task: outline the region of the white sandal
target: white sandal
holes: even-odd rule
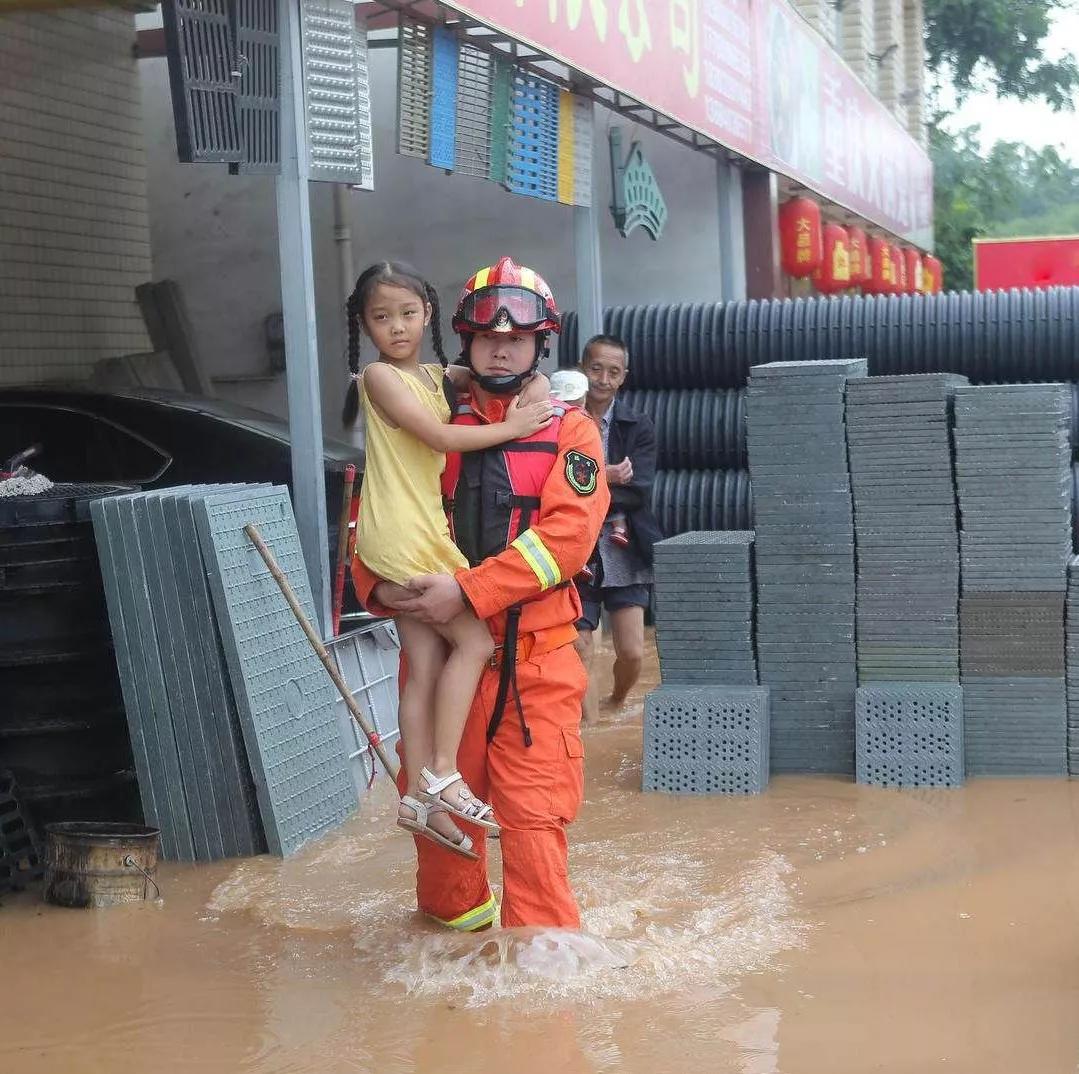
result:
[[[415,818],[397,817],[397,825],[413,833],[437,843],[452,852],[473,861],[478,860],[478,855],[473,849],[473,840],[466,834],[460,832],[461,840],[457,842],[430,827],[428,822],[431,815],[440,812],[451,812],[446,805],[439,802],[423,801],[408,795],[403,795],[400,803],[415,812]]]
[[[499,831],[499,826],[494,817],[492,807],[478,799],[469,789],[459,771],[455,771],[444,777],[438,777],[427,768],[422,768],[421,777],[425,785],[421,793],[428,801],[439,803],[453,815],[477,825],[489,831]],[[458,781],[462,784],[455,795],[451,795],[450,799],[443,798],[441,792]]]

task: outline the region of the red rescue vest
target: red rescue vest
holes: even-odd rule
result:
[[[558,406],[549,425],[526,438],[479,451],[448,454],[442,477],[442,495],[453,538],[472,566],[503,551],[523,532],[529,528],[540,505],[541,491],[557,459],[560,425],[567,410]],[[453,424],[480,425],[481,421],[468,403],[461,403],[454,409]]]

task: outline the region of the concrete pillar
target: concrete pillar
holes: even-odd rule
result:
[[[904,98],[906,87],[906,64],[905,31],[903,21],[903,0],[876,0],[875,12],[876,17],[874,54],[881,58],[876,61],[878,68],[877,97],[906,125],[906,104]]]
[[[746,297],[760,299],[782,297],[784,289],[784,279],[781,266],[778,220],[778,185],[776,175],[768,170],[747,168],[743,171],[742,182],[743,193]]]
[[[840,13],[841,22],[838,49],[846,62],[873,93],[877,91],[877,64],[870,59],[870,54],[875,52],[875,0],[847,0]]]
[[[926,54],[924,35],[924,13],[923,0],[904,0],[903,22],[905,43],[905,80],[907,97],[907,129],[919,144],[927,147],[928,135],[926,126],[925,89]]]
[[[742,168],[734,163],[725,160],[717,162],[718,219],[720,255],[720,301],[736,301],[746,298],[746,252]]]
[[[578,322],[578,349],[590,338],[603,332],[602,266],[599,233],[602,199],[597,197],[596,182],[599,169],[593,168],[590,173],[591,192],[588,206],[574,206],[573,212],[576,295]],[[593,111],[593,129],[595,129],[593,104],[588,105]],[[575,361],[581,357],[579,353],[573,356]]]
[[[280,107],[281,172],[276,181],[279,255],[286,356],[286,377],[292,472],[292,499],[302,548],[310,580],[314,608],[323,637],[330,631],[330,602],[329,557],[313,260],[310,209],[309,175],[301,69],[299,0],[279,0],[280,52]]]

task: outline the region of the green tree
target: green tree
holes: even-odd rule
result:
[[[1079,227],[1079,167],[1064,159],[1054,147],[1038,149],[1016,143],[997,142],[987,154],[979,149],[977,126],[951,134],[938,123],[930,130],[930,149],[935,169],[935,218],[936,252],[944,267],[945,280],[949,289],[966,289],[973,285],[972,239],[986,235],[1027,235],[1068,233]]]
[[[953,133],[947,128],[948,113],[939,112],[929,126],[930,153],[935,169],[934,211],[936,253],[943,263],[945,283],[952,290],[973,287],[973,238],[988,235],[1055,233],[1050,230],[1075,218],[1079,193],[1079,171],[1053,147],[1037,149],[1012,143],[996,143],[988,153],[981,151],[976,126]],[[927,62],[940,84],[951,83],[960,99],[976,88],[992,89],[998,96],[1027,100],[1043,99],[1056,111],[1072,109],[1079,86],[1079,66],[1071,54],[1055,61],[1046,57],[1044,45],[1055,11],[1075,8],[1075,0],[924,0]]]
[[[1071,108],[1073,95],[1079,87],[1079,66],[1072,55],[1054,61],[1045,56],[1044,45],[1055,11],[1075,8],[1074,0],[925,0],[924,6],[928,67],[952,83],[961,98],[975,88],[991,88],[1000,96],[1023,100],[1044,99],[1056,110]]]

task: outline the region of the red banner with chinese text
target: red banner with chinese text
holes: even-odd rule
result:
[[[984,291],[988,290],[1022,288],[1045,288],[1055,286],[1079,286],[1079,236],[1056,237],[974,240],[974,265],[975,289]]]
[[[793,179],[915,245],[928,247],[932,239],[932,168],[926,153],[849,69],[830,46],[783,0],[442,0],[448,6],[549,55],[731,149]]]

